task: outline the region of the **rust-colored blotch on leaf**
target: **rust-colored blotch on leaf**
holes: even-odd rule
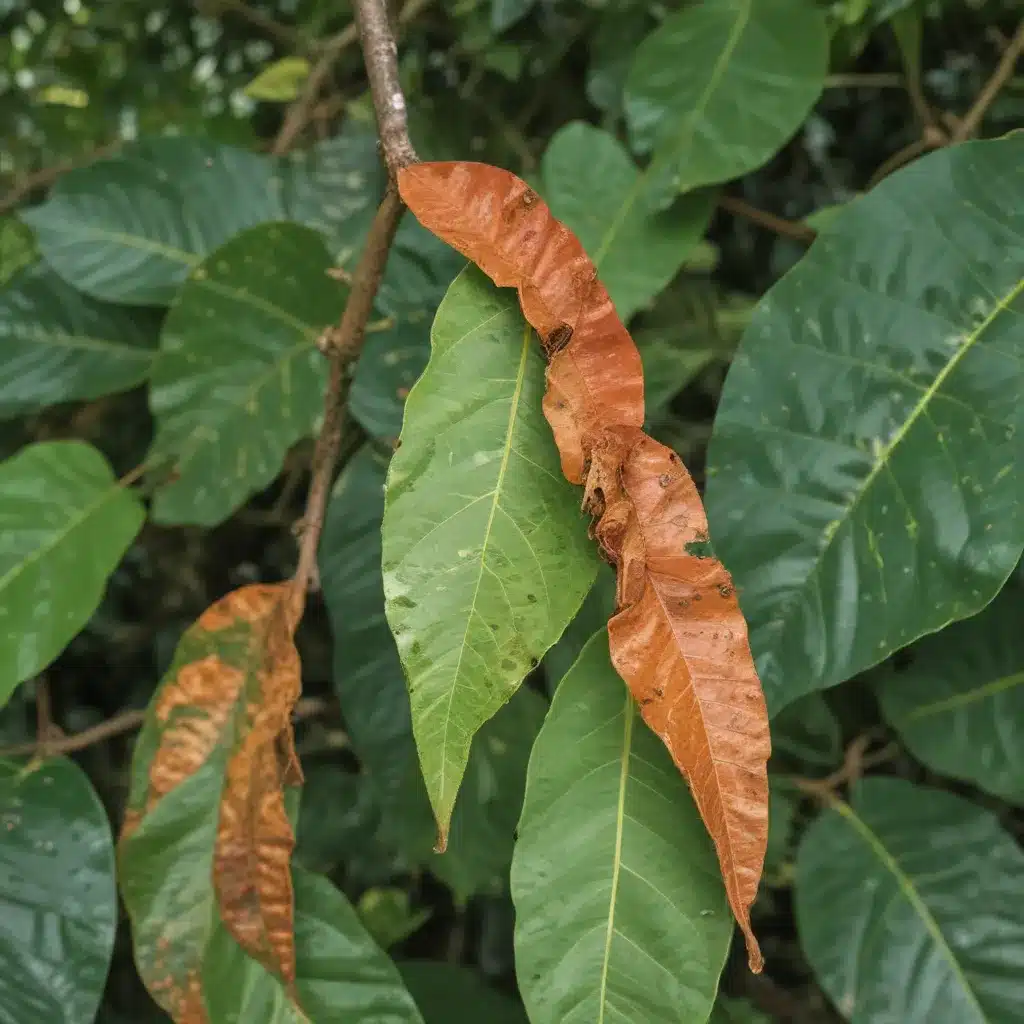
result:
[[[399,172],[400,194],[422,224],[479,266],[499,286],[517,288],[525,317],[538,333],[549,359],[544,407],[567,479],[585,487],[584,506],[594,517],[593,532],[606,558],[617,567],[617,610],[609,623],[610,657],[639,704],[645,721],[662,739],[686,779],[716,848],[730,904],[745,936],[751,970],[760,971],[764,963],[748,914],[758,889],[767,844],[769,727],[765,702],[750,651],[746,626],[727,569],[707,553],[708,526],[697,488],[676,454],[643,433],[643,376],[639,353],[579,241],[520,178],[500,168],[472,162],[417,163]]]
[[[210,799],[217,803],[218,825],[209,864],[221,921],[244,950],[292,987],[295,980],[292,883],[289,864],[295,840],[285,808],[284,790],[303,781],[294,745],[290,716],[301,690],[301,669],[293,638],[300,610],[291,585],[283,583],[251,585],[230,593],[210,607],[185,634],[152,706],[139,746],[151,749],[149,759],[136,767],[145,771],[143,785],[134,791],[121,836],[122,851],[155,805],[196,774],[220,748],[229,748],[220,788]],[[157,1002],[180,1024],[205,1024],[205,1011],[199,978],[202,948],[172,948],[166,936],[170,923],[148,920],[135,923],[136,958],[143,978]]]

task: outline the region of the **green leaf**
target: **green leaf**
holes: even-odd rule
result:
[[[503,32],[521,20],[533,9],[538,0],[491,0],[491,27],[495,33]]]
[[[519,1005],[487,984],[475,971],[453,963],[428,961],[404,961],[396,964],[407,988],[414,998],[426,1024],[527,1024],[525,1014]]]
[[[159,523],[215,525],[275,478],[291,444],[314,433],[322,411],[326,366],[316,342],[323,329],[337,320],[344,303],[344,289],[325,274],[330,262],[321,237],[310,229],[291,224],[268,224],[250,228],[224,245],[193,271],[166,318],[160,342],[161,353],[153,372],[149,402],[158,426],[152,456],[173,458],[177,476],[158,490],[152,513]]]
[[[828,36],[823,14],[810,0],[708,0],[668,17],[638,48],[626,84],[625,108],[632,146],[637,153],[654,152],[649,172],[652,201],[664,207],[677,193],[739,177],[767,162],[796,132],[822,91],[828,64]]]
[[[70,400],[89,400],[136,386],[148,377],[154,359],[157,322],[143,310],[128,310],[90,299],[65,283],[58,275],[41,264],[16,273],[0,293],[0,418],[9,418]]]
[[[360,919],[370,935],[384,950],[403,941],[422,927],[430,919],[432,911],[428,908],[412,909],[410,894],[407,890],[393,887],[367,889],[359,899],[357,908]]]
[[[0,285],[6,284],[18,271],[35,261],[37,257],[35,241],[30,230],[24,225],[12,217],[0,217]]]
[[[424,1024],[392,961],[376,946],[347,900],[327,879],[296,869],[294,873],[295,900],[296,990],[301,1012],[291,999],[280,981],[243,953],[223,928],[217,927],[203,965],[210,1024],[236,1024],[241,1020],[266,1024],[378,1024]]]
[[[771,788],[769,799],[769,827],[768,840],[764,866],[765,874],[779,876],[784,870],[789,857],[794,820],[798,805],[788,793]]]
[[[1000,827],[994,815],[948,793],[899,780],[875,778],[860,782],[851,806],[839,801],[812,824],[801,843],[797,859],[796,916],[801,946],[822,987],[851,1024],[1012,1024],[1020,1019],[1019,965],[1024,944],[1024,853]]]
[[[302,86],[310,74],[310,64],[304,57],[290,56],[279,59],[265,68],[242,89],[244,93],[254,99],[275,102],[286,103],[296,99]]]
[[[641,1024],[655,1021],[700,1024],[710,1013],[733,928],[711,842],[703,828],[686,785],[661,742],[643,724],[631,696],[610,663],[606,629],[591,638],[579,660],[561,682],[532,754],[511,880],[516,912],[516,972],[532,1024],[588,1024],[601,1020]]]
[[[114,873],[114,847],[106,812],[85,774],[72,762],[61,757],[24,767],[0,761],[0,821],[3,825],[0,852],[0,1024],[92,1024],[100,1004],[113,951],[118,912]]]
[[[648,420],[656,419],[668,406],[674,397],[694,379],[717,355],[715,347],[710,343],[700,347],[689,347],[686,343],[685,333],[678,329],[666,330],[659,327],[634,331],[634,338],[641,356],[644,374],[645,403]]]
[[[21,212],[19,216],[35,230],[40,250],[49,264],[73,286],[98,299],[129,304],[167,304],[186,277],[202,258],[237,232],[258,222],[284,218],[279,187],[273,185],[273,165],[266,157],[196,138],[153,138],[125,147],[119,154],[60,176],[44,204]]]
[[[1018,592],[1006,590],[980,614],[927,637],[910,648],[911,664],[898,670],[888,665],[876,673],[876,689],[886,720],[899,734],[912,754],[934,771],[973,784],[990,793],[1019,805],[1024,804],[1024,744],[1020,730],[1024,729],[1024,635],[1021,628],[1021,600]]]
[[[107,581],[141,527],[145,513],[134,493],[119,485],[102,453],[80,441],[34,443],[0,465],[0,703],[5,705],[16,685],[48,666],[84,626],[102,600]]]
[[[842,759],[843,749],[841,725],[821,694],[813,693],[804,696],[783,709],[772,722],[771,733],[773,752],[773,764],[783,759],[805,766],[826,770],[836,767]]]
[[[613,135],[578,120],[561,128],[548,145],[542,164],[545,197],[555,215],[575,233],[594,262],[622,320],[627,321],[671,281],[708,226],[714,207],[714,195],[709,189],[684,197],[668,211],[652,213],[645,198],[650,186],[649,175],[638,170],[626,150]]]
[[[758,1010],[753,1004],[746,1000],[736,999],[720,995],[716,1002],[710,1019],[709,1024],[774,1024],[773,1019]]]
[[[733,364],[723,392],[708,455],[707,509],[715,544],[738,587],[771,713],[802,694],[838,683],[873,665],[920,636],[975,613],[991,600],[1018,561],[1024,541],[1022,478],[1015,469],[1024,459],[1022,411],[1024,338],[1024,181],[1017,172],[1024,161],[1024,135],[939,150],[891,176],[839,215],[798,264],[762,299]]]
[[[474,733],[506,702],[571,620],[594,577],[597,558],[578,514],[579,497],[562,477],[556,449],[541,411],[545,363],[531,329],[523,322],[514,293],[493,287],[479,270],[471,267],[456,278],[439,309],[433,327],[431,361],[407,399],[401,444],[389,468],[383,530],[383,565],[387,615],[407,675],[417,747],[443,845]]]

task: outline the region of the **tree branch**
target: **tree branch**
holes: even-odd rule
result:
[[[63,174],[78,167],[87,165],[106,156],[112,155],[121,145],[120,140],[107,145],[98,147],[81,160],[69,159],[30,173],[15,184],[11,191],[0,200],[0,215],[8,213],[15,208],[34,191],[50,185]]]
[[[1007,45],[995,70],[952,136],[952,142],[959,143],[971,138],[980,126],[985,114],[1000,91],[1012,75],[1017,61],[1024,49],[1024,19],[1022,19],[1013,37]]]
[[[300,611],[307,592],[317,579],[316,556],[341,441],[343,412],[348,390],[349,368],[360,354],[376,296],[404,207],[396,186],[397,171],[418,160],[408,135],[405,102],[398,77],[396,47],[387,17],[386,0],[356,0],[356,16],[384,155],[389,171],[389,185],[369,231],[365,247],[353,274],[348,300],[339,325],[324,332],[321,343],[331,362],[322,425],[313,456],[311,481],[302,526],[298,565],[293,580],[293,602]],[[424,0],[411,0],[405,7],[422,6]]]
[[[718,205],[721,209],[751,221],[778,234],[809,245],[817,236],[816,231],[807,225],[791,221],[755,207],[739,197],[724,195],[720,195]]]

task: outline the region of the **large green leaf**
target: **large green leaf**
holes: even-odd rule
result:
[[[113,949],[118,910],[114,874],[114,847],[106,812],[84,773],[71,761],[61,758],[22,766],[0,761],[0,940],[0,1024],[93,1024],[103,992]]]
[[[332,256],[344,267],[356,256],[382,189],[375,135],[365,124],[351,118],[340,136],[317,144],[310,153],[276,159],[193,137],[150,138],[124,147],[118,154],[60,176],[45,203],[21,212],[21,217],[35,229],[43,256],[75,288],[100,299],[129,304],[168,304],[193,267],[238,232],[262,222],[294,219],[321,230],[331,240]]]
[[[426,1024],[526,1024],[526,1018],[521,1006],[486,983],[478,973],[461,965],[440,961],[403,961],[396,965],[408,989],[414,998]]]
[[[556,217],[563,221],[578,237],[597,267],[621,318],[626,321],[669,283],[706,229],[714,207],[714,196],[708,189],[682,198],[670,211],[652,212],[645,198],[649,187],[649,176],[639,171],[626,150],[613,135],[578,120],[563,127],[549,143],[542,164],[545,197]]]
[[[532,1024],[588,1024],[603,1020],[626,1024],[701,1024],[710,1013],[733,928],[711,841],[704,830],[686,785],[661,742],[643,724],[633,699],[610,663],[606,629],[591,638],[578,661],[561,682],[531,756],[526,793],[511,878],[516,911],[516,967],[519,984]]]
[[[387,615],[408,678],[414,731],[427,787],[443,841],[475,732],[506,702],[570,621],[594,577],[597,559],[579,515],[579,496],[562,477],[556,449],[541,411],[545,359],[518,309],[515,293],[494,288],[475,267],[457,277],[439,309],[432,330],[430,363],[408,397],[400,445],[389,469],[383,529],[383,573]]]
[[[995,595],[1016,563],[1024,543],[1024,478],[1016,469],[1024,460],[1024,372],[1024,177],[1024,135],[941,150],[898,172],[838,215],[801,261],[760,303],[728,376],[710,445],[706,501],[714,545],[739,587],[754,653],[772,713],[801,694],[846,680],[916,638],[978,611]]]
[[[271,1024],[423,1024],[423,1019],[392,962],[374,943],[345,897],[325,878],[294,869],[297,1007],[280,981],[242,951],[223,928],[217,927],[203,962],[210,1024],[234,1024],[244,1021]]]
[[[6,702],[16,685],[49,665],[86,623],[102,599],[107,581],[143,523],[144,509],[133,493],[117,483],[103,454],[81,441],[34,443],[0,465],[0,707]]]
[[[157,325],[154,319],[141,309],[131,311],[91,299],[67,285],[57,274],[40,264],[18,272],[0,293],[0,417],[11,417],[69,400],[88,400],[133,387],[147,378],[153,362]]]
[[[801,844],[797,859],[796,916],[801,945],[820,983],[850,1024],[1013,1024],[1021,1019],[1020,967],[1024,953],[1024,853],[990,813],[948,793],[893,779],[867,779],[858,785],[852,805],[838,802],[811,825]]]
[[[292,224],[265,224],[247,230],[224,245],[193,271],[168,314],[161,336],[160,354],[153,371],[150,404],[158,425],[152,455],[172,459],[176,475],[156,493],[153,517],[163,523],[217,524],[277,476],[290,445],[313,433],[321,413],[327,366],[315,343],[325,327],[336,321],[344,304],[344,289],[325,274],[331,263],[321,237],[311,229]]]
[[[638,153],[654,152],[649,172],[651,195],[660,207],[680,192],[738,177],[768,161],[795,133],[823,89],[828,63],[829,42],[823,12],[810,0],[707,0],[668,17],[638,48],[626,84],[625,108],[633,147]]]
[[[898,670],[889,666],[877,672],[876,688],[884,715],[914,755],[934,771],[973,783],[993,795],[1024,805],[1024,638],[1021,594],[1006,589],[984,612],[922,640],[910,649],[911,664]]]
[[[529,754],[543,714],[543,703],[536,693],[522,689],[479,732],[472,746],[461,797],[455,810],[448,849],[442,856],[431,855],[435,830],[413,739],[409,697],[395,643],[385,619],[381,566],[381,518],[383,513],[386,458],[367,445],[356,454],[339,478],[330,502],[319,552],[320,575],[334,638],[334,684],[344,713],[347,732],[382,812],[381,834],[415,864],[425,864],[447,882],[460,900],[497,887],[507,878]]]

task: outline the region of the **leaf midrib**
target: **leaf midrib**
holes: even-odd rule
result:
[[[50,345],[60,348],[108,353],[122,357],[152,360],[156,354],[156,350],[142,346],[84,335],[77,335],[62,331],[47,331],[23,334],[16,328],[2,328],[0,332],[0,337],[27,345]]]
[[[1024,683],[1024,670],[998,678],[964,693],[959,693],[947,698],[917,707],[907,715],[905,721],[912,721],[964,707],[985,699]]]
[[[988,1020],[952,949],[947,942],[937,922],[913,883],[877,835],[848,803],[838,799],[831,801],[831,807],[845,819],[870,848],[884,868],[893,876],[900,891],[924,924],[926,930],[951,968],[978,1014],[979,1020],[988,1024]]]

